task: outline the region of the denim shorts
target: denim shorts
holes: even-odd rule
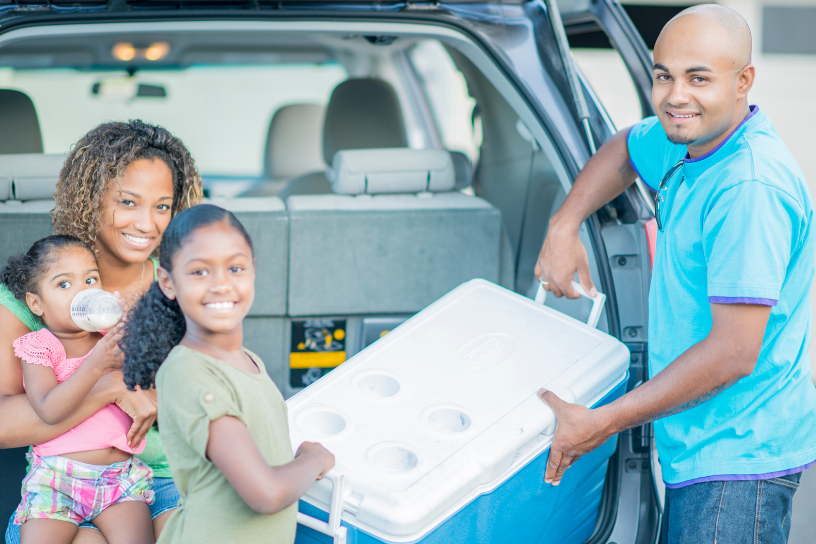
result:
[[[666,491],[662,533],[662,544],[698,544],[702,543],[735,544],[749,543],[764,544],[783,544],[787,542],[791,527],[792,501],[801,477],[800,473],[762,480],[704,482]]]
[[[181,497],[171,478],[153,478],[153,488],[155,499],[154,503],[149,506],[151,517],[154,519],[165,512],[176,508]],[[11,516],[5,535],[5,544],[20,544],[20,526],[13,523],[14,515]],[[97,529],[92,523],[82,523],[79,528],[90,528]]]

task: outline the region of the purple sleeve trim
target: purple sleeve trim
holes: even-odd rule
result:
[[[664,482],[667,488],[676,489],[699,483],[715,481],[741,481],[764,480],[780,477],[801,472],[815,465],[816,459],[808,464],[798,467],[780,471],[762,474],[752,474],[744,475],[740,474],[734,475],[725,475],[704,477],[698,478],[683,482],[672,484]]]
[[[770,306],[776,306],[779,300],[763,298],[739,297],[727,297],[709,296],[709,303],[726,304],[750,304]]]

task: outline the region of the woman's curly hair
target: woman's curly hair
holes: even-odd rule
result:
[[[144,389],[153,386],[159,368],[171,351],[182,339],[186,331],[186,321],[178,302],[167,298],[159,287],[158,282],[154,282],[129,314],[123,337],[119,344],[124,354],[124,381],[131,391],[137,385]],[[172,271],[173,259],[184,243],[196,230],[214,223],[223,222],[235,229],[253,250],[250,236],[237,218],[228,210],[209,204],[203,204],[186,209],[171,220],[164,234],[160,252],[160,266],[168,272]]]
[[[161,160],[170,168],[173,179],[173,201],[171,213],[175,215],[184,210],[201,202],[203,195],[201,179],[190,153],[181,141],[164,128],[137,120],[126,122],[111,122],[102,124],[91,130],[75,144],[60,173],[55,192],[56,205],[52,213],[55,234],[69,234],[81,239],[91,248],[95,248],[104,209],[103,198],[110,182],[118,182],[128,166],[138,159]]]

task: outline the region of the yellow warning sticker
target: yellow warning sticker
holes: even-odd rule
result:
[[[338,366],[346,360],[346,351],[335,351],[333,352],[300,352],[290,353],[290,368],[295,369],[322,368],[333,368]]]

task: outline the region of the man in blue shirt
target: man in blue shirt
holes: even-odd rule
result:
[[[634,182],[636,175],[658,192],[656,216],[659,227],[649,299],[649,381],[605,407],[591,410],[564,402],[551,392],[541,390],[541,398],[556,412],[558,423],[544,480],[557,486],[570,464],[622,430],[653,421],[662,471],[667,487],[663,542],[786,542],[789,533],[791,504],[802,471],[816,461],[816,389],[812,384],[808,354],[812,314],[810,299],[816,249],[812,200],[804,176],[767,116],[747,99],[756,71],[750,63],[751,35],[743,18],[728,8],[706,4],[685,10],[666,25],[655,46],[653,103],[658,114],[611,138],[585,166],[559,212],[553,216],[535,272],[556,296],[578,297],[569,283],[576,272],[585,289],[593,292],[586,252],[578,238],[578,228],[587,217]]]

